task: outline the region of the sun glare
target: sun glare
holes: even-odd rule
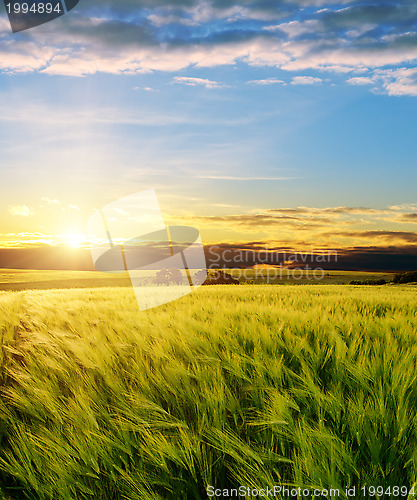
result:
[[[76,248],[80,248],[82,245],[86,240],[86,236],[82,234],[76,233],[66,234],[66,241],[69,246]]]

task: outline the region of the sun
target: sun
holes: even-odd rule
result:
[[[65,235],[66,241],[66,243],[70,246],[74,248],[80,248],[82,245],[86,240],[86,236],[82,234],[78,233],[71,233]]]

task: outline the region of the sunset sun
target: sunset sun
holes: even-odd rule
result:
[[[80,233],[70,233],[65,235],[65,239],[68,246],[70,246],[74,248],[80,248],[82,245],[86,240],[86,236]]]

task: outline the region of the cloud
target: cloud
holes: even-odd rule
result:
[[[286,228],[301,230],[313,230],[325,227],[335,222],[331,217],[307,215],[309,216],[301,216],[298,214],[272,214],[270,210],[263,213],[245,214],[218,216],[195,216],[191,218],[192,222],[207,226],[214,227],[222,226],[222,228],[232,228],[239,226],[258,229],[267,227]]]
[[[330,258],[324,263],[322,257],[328,249],[324,248],[308,249],[307,253],[303,253],[303,248],[296,248],[292,245],[278,244],[272,246],[270,241],[248,241],[239,243],[220,243],[210,246],[205,246],[206,257],[208,266],[219,267],[224,266],[230,269],[231,261],[238,267],[247,267],[259,263],[263,263],[267,260],[265,249],[269,252],[273,264],[278,265],[284,263],[289,256],[298,256],[299,260],[293,263],[293,267],[300,267],[311,264],[327,270],[382,271],[389,271],[402,272],[417,268],[417,248],[412,246],[392,246],[388,248],[382,248],[371,246],[345,248],[336,246],[330,250]],[[86,249],[63,249],[62,247],[38,244],[36,248],[26,248],[34,245],[29,244],[23,249],[19,243],[14,249],[0,243],[0,267],[19,269],[55,269],[94,270],[90,252]]]
[[[206,79],[199,78],[193,77],[174,77],[174,81],[177,83],[186,85],[191,86],[202,86],[206,88],[218,88],[224,86],[224,85],[218,82]]]
[[[390,210],[395,211],[400,211],[417,210],[417,204],[413,204],[405,203],[407,204],[396,205],[389,207]]]
[[[375,84],[375,89],[394,96],[417,95],[417,6],[414,1],[386,2],[343,0],[333,3],[322,0],[283,0],[277,3],[258,0],[155,0],[130,0],[110,1],[87,0],[68,16],[18,35],[12,35],[5,19],[0,22],[0,71],[12,73],[21,72],[40,72],[51,75],[84,76],[100,72],[116,74],[138,74],[156,71],[173,73],[191,68],[208,68],[239,63],[257,67],[274,68],[298,73],[291,82],[296,85],[321,83],[328,79],[315,76],[302,76],[305,71],[327,72],[331,81],[335,72],[348,74],[347,83],[354,85]],[[225,85],[214,81],[185,76],[177,83],[214,88]],[[276,79],[259,79],[257,84],[283,83]]]
[[[301,21],[291,21],[287,23],[283,23],[275,26],[268,26],[263,29],[269,31],[273,31],[280,30],[288,35],[289,38],[295,38],[301,35],[313,33],[317,33],[317,31],[322,31],[322,26],[320,22],[316,20],[308,20],[303,22]]]
[[[229,268],[233,266],[243,268],[262,263],[289,268],[317,267],[327,270],[360,271],[373,271],[402,272],[417,269],[417,247],[408,245],[398,245],[385,248],[374,246],[352,246],[348,248],[339,246],[309,248],[304,245],[294,246],[293,242],[278,242],[273,246],[270,241],[250,241],[246,242],[228,243],[223,242],[215,245],[205,247],[208,267],[222,267]],[[288,264],[290,258],[292,263]]]
[[[354,245],[358,246],[368,245],[370,240],[376,241],[380,247],[414,244],[417,242],[417,232],[397,230],[400,224],[417,222],[417,214],[406,213],[402,214],[389,208],[383,209],[377,209],[366,207],[327,207],[321,208],[311,207],[283,208],[263,210],[254,210],[248,213],[207,216],[179,217],[178,221],[197,227],[227,231],[236,236],[254,232],[270,239],[276,238],[279,233],[280,242],[285,242],[305,248],[310,242],[327,247],[340,246],[342,240],[344,246]],[[382,220],[385,226],[390,223],[388,229],[380,230]]]
[[[371,85],[375,83],[374,79],[370,77],[353,77],[347,80],[348,85],[349,84],[354,85]]]
[[[280,79],[271,77],[271,78],[257,80],[253,80],[246,82],[249,84],[260,85],[264,85],[281,84],[286,85],[285,81],[284,81]]]
[[[20,232],[17,233],[0,234],[0,248],[14,248],[37,247],[41,247],[45,245],[54,245],[54,238],[50,235],[45,234],[38,232]]]
[[[324,208],[306,207],[298,207],[296,208],[286,208],[270,209],[266,212],[273,213],[290,213],[299,215],[312,214],[318,215],[322,214],[329,215],[333,214],[336,215],[342,215],[346,214],[350,215],[354,214],[363,215],[371,215],[392,213],[388,208],[388,210],[374,209],[366,207],[328,207]]]
[[[398,215],[397,220],[398,222],[405,223],[417,223],[417,213],[405,213],[407,214],[402,214]]]
[[[400,242],[404,243],[413,244],[417,243],[417,233],[412,232],[400,231],[372,230],[370,231],[350,231],[333,233],[328,235],[328,236],[348,238],[358,238],[384,240],[387,242],[394,244]]]
[[[13,216],[27,217],[35,215],[34,214],[34,212],[32,208],[31,208],[26,205],[9,205],[9,213]]]
[[[305,251],[311,248],[313,241],[316,250],[329,249],[338,253],[337,266],[328,268],[337,269],[407,270],[417,266],[417,231],[412,230],[417,220],[417,205],[406,203],[384,208],[338,206],[334,207],[279,207],[267,210],[259,209],[244,213],[235,213],[223,215],[168,217],[173,224],[178,222],[212,231],[217,235],[228,231],[233,234],[233,239],[248,239],[248,235],[255,235],[260,240],[238,243],[217,243],[220,249],[244,249],[262,251],[267,247],[271,251]],[[54,246],[66,244],[69,235],[50,235],[26,232],[0,235],[0,247],[17,247]],[[34,210],[25,205],[12,205],[19,216]],[[59,206],[59,201],[44,197],[42,201],[49,207]],[[218,204],[218,207],[230,211],[237,207]],[[79,207],[61,204],[66,209],[77,209]],[[389,222],[389,226],[385,223],[381,231],[381,220]],[[49,261],[45,259],[45,265],[49,265]],[[402,227],[408,230],[396,230]],[[410,228],[403,225],[410,224]]]
[[[323,80],[321,78],[309,76],[298,76],[293,78],[291,83],[294,85],[312,85],[320,83],[322,83]]]
[[[408,95],[417,96],[417,68],[411,68],[409,69],[403,68],[398,70],[391,73],[385,73],[386,77],[387,77],[383,85],[387,91],[388,94],[398,96]],[[382,73],[382,78],[384,75]]]
[[[132,90],[139,91],[137,90],[142,90],[148,92],[159,92],[159,90],[148,86],[144,87],[141,87],[137,86],[132,88],[134,89]]]
[[[0,267],[4,268],[19,269],[83,270],[94,271],[94,266],[91,257],[90,251],[86,249],[65,248],[56,246],[52,246],[48,243],[32,243],[26,242],[23,246],[19,241],[15,246],[5,245],[4,247],[0,241]],[[23,284],[21,289],[28,288],[44,288],[44,283],[39,282],[37,283]]]

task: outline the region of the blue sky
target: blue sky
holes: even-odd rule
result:
[[[0,208],[3,214],[0,231],[4,242],[60,241],[57,235],[84,232],[84,222],[92,210],[116,199],[155,186],[167,219],[199,225],[206,240],[250,241],[257,240],[303,243],[309,240],[335,245],[412,244],[417,212],[415,189],[417,184],[415,142],[417,107],[417,5],[411,1],[344,1],[332,3],[320,0],[268,1],[109,1],[81,0],[75,10],[51,23],[12,35],[4,9],[0,21],[0,175],[2,190]],[[295,209],[309,207],[290,220],[270,219],[271,210]],[[346,207],[328,219],[330,207]]]

